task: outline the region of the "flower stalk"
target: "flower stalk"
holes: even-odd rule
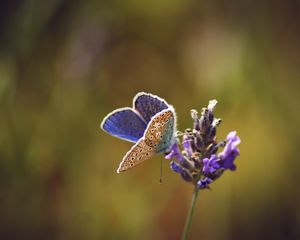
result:
[[[187,240],[189,236],[192,222],[194,211],[198,195],[199,191],[199,190],[195,185],[192,197],[191,205],[190,206],[186,220],[183,232],[181,240]]]

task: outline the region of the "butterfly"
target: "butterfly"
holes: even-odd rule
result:
[[[174,108],[163,99],[155,95],[142,92],[138,92],[133,99],[133,108],[127,107],[117,109],[108,114],[103,120],[101,124],[102,129],[109,134],[118,138],[135,143],[133,147],[126,153],[117,170],[117,173],[123,172],[136,166],[155,155],[161,153],[167,153],[176,141],[175,131],[176,133],[176,116]]]

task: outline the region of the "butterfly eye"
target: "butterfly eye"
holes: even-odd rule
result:
[[[139,150],[140,154],[143,150],[141,149]]]
[[[135,158],[133,157],[131,158],[132,162]]]

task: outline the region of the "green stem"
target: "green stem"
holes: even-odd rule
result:
[[[196,186],[195,186],[192,197],[192,199],[188,214],[186,220],[182,236],[181,240],[187,240],[190,232],[191,224],[193,216],[193,214],[199,190]]]

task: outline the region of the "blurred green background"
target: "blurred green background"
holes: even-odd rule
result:
[[[180,239],[193,188],[169,169],[168,162],[164,161],[164,183],[159,185],[159,167],[162,156],[158,156],[138,167],[123,174],[115,174],[119,163],[132,144],[112,137],[101,131],[99,125],[105,115],[116,108],[131,105],[133,96],[140,91],[151,92],[164,98],[177,109],[179,130],[191,127],[190,108],[200,109],[215,97],[219,102],[215,114],[224,120],[218,130],[218,139],[223,139],[229,131],[236,129],[242,140],[236,172],[227,172],[212,185],[212,191],[200,191],[192,228],[191,239],[300,239],[300,162],[297,152],[299,142],[300,98],[300,1],[222,1],[168,0],[159,1],[119,0],[55,0],[49,1],[27,0],[0,1],[0,239]]]

